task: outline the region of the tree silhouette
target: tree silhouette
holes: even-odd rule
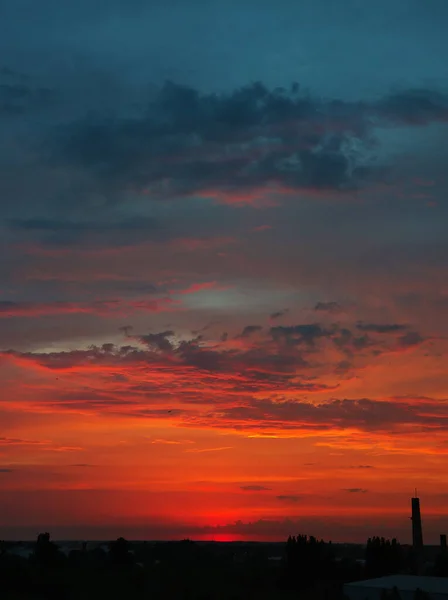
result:
[[[391,541],[382,537],[374,537],[368,539],[365,553],[366,567],[366,576],[369,578],[379,577],[396,573],[402,569],[403,565],[403,552],[401,546],[394,537]]]
[[[418,587],[415,591],[414,596],[414,600],[429,600],[430,598],[428,594],[419,588]]]
[[[309,586],[318,579],[323,580],[327,579],[333,570],[333,558],[331,544],[327,544],[322,540],[318,540],[313,536],[300,535],[289,537],[286,544],[285,554],[286,572],[287,579],[293,587],[304,588]]]
[[[61,565],[65,558],[55,543],[50,540],[50,534],[46,532],[38,535],[34,551],[34,559],[37,564],[42,567],[55,567]]]
[[[109,549],[109,558],[111,563],[116,566],[127,566],[132,565],[134,561],[133,556],[130,550],[130,544],[125,538],[121,537],[115,541],[110,544]]]

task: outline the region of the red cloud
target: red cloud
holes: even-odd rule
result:
[[[270,225],[261,225],[253,228],[252,231],[257,232],[261,232],[272,229],[272,226]]]
[[[423,342],[417,335],[403,341],[403,326],[371,323],[364,325],[370,336],[367,343],[364,332],[360,339],[356,328],[324,327],[316,323],[274,327],[251,337],[247,345],[197,338],[183,340],[171,330],[126,338],[134,345],[118,346],[109,343],[83,350],[47,353],[7,351],[0,356],[22,368],[36,370],[51,382],[48,387],[33,386],[32,394],[21,388],[30,405],[40,410],[106,413],[109,417],[171,420],[182,426],[250,431],[302,433],[308,435],[346,429],[371,432],[398,431],[410,434],[419,430],[436,434],[442,432],[448,423],[447,404],[427,398],[395,400],[382,398],[334,399],[333,395],[348,378],[337,370],[342,358],[347,362],[346,370],[356,371],[358,361],[375,361],[380,354],[400,354],[403,346],[409,347]],[[313,402],[307,397],[313,393],[319,398]],[[59,382],[56,387],[52,380],[57,372]]]
[[[178,302],[167,297],[153,300],[134,300],[130,301],[116,300],[110,300],[87,302],[54,302],[44,303],[0,301],[0,318],[13,317],[36,317],[48,315],[73,314],[94,314],[103,317],[111,317],[119,315],[126,315],[138,311],[154,313],[165,312],[175,310]]]
[[[233,190],[205,189],[195,194],[203,198],[211,198],[222,204],[227,204],[235,206],[243,206],[247,205],[258,208],[263,208],[279,206],[279,201],[274,197],[277,195],[295,194],[295,191],[279,185],[272,185],[255,188],[245,191],[239,190]]]
[[[224,290],[229,289],[229,286],[224,286],[218,285],[217,281],[209,281],[211,282],[196,283],[190,284],[187,288],[179,290],[171,290],[170,293],[173,294],[179,294],[184,295],[193,294],[201,291],[208,290]]]

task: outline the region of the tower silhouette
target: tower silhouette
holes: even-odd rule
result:
[[[422,525],[420,509],[420,500],[417,496],[417,489],[415,492],[415,497],[411,497],[411,502],[412,514],[411,518],[412,522],[412,534],[413,546],[415,550],[421,551],[423,548],[423,540]]]

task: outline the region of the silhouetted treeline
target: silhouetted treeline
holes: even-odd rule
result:
[[[84,543],[67,555],[50,538],[49,533],[42,533],[38,537],[28,557],[18,555],[13,542],[0,542],[0,599],[6,600],[98,600],[102,598],[127,600],[142,599],[236,600],[255,597],[259,600],[270,598],[288,599],[297,597],[298,590],[315,600],[341,600],[343,583],[355,580],[400,572],[412,572],[414,557],[396,541],[376,537],[369,539],[365,548],[364,560],[352,555],[349,547],[343,550],[335,545],[303,535],[288,538],[286,544],[196,543],[191,541],[148,543],[130,543],[122,537],[104,547],[92,547]],[[435,561],[430,574],[448,577],[446,552],[442,551]]]
[[[314,536],[298,535],[297,537],[291,536],[287,540],[285,552],[285,576],[288,587],[302,589],[308,587],[318,580],[326,581],[330,579],[334,576],[335,568],[335,559],[331,544],[327,544],[321,540],[317,540]]]
[[[374,537],[368,539],[365,554],[365,574],[366,578],[374,578],[401,572],[405,566],[405,554],[401,546],[395,538],[390,541],[382,537]]]

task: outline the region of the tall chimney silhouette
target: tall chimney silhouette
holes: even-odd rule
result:
[[[446,534],[440,534],[440,545],[443,550],[446,550],[447,548],[447,538]]]
[[[420,500],[417,496],[417,490],[415,496],[416,497],[411,498],[412,516],[411,518],[412,522],[412,534],[413,546],[415,550],[421,551],[423,548],[423,541],[422,526],[420,508]]]

